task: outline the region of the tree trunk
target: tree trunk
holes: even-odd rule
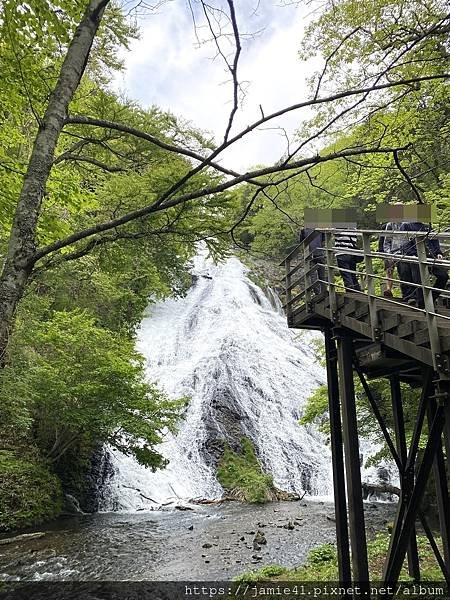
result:
[[[33,269],[35,260],[37,226],[47,182],[53,163],[57,143],[66,118],[69,105],[84,73],[92,45],[105,9],[110,0],[91,0],[70,44],[55,88],[51,95],[43,118],[40,123],[15,213],[10,235],[6,257],[0,279],[0,367],[6,364],[6,351],[13,324],[17,306],[23,295]]]

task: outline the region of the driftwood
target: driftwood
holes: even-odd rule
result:
[[[198,505],[219,505],[223,503],[225,501],[231,501],[232,499],[233,498],[225,497],[221,497],[223,498],[213,499],[201,498],[197,499],[193,499],[189,500],[189,504],[190,503]]]
[[[37,539],[42,537],[46,535],[46,532],[36,532],[34,533],[22,534],[9,538],[5,538],[0,540],[0,545],[4,545],[31,539]]]
[[[362,488],[363,492],[367,493],[368,496],[375,493],[387,493],[395,495],[400,496],[401,491],[398,487],[388,484],[380,484],[362,483]]]
[[[243,491],[238,488],[236,488],[220,498],[215,499],[199,498],[190,499],[189,503],[200,505],[219,505],[225,502],[237,501],[242,502],[246,502]],[[307,492],[304,492],[302,496],[274,488],[270,492],[267,501],[295,501],[302,500]]]
[[[140,491],[140,496],[156,504],[158,504],[158,502],[151,498],[145,495],[141,492]]]

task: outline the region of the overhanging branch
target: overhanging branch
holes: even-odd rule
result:
[[[241,183],[248,182],[256,178],[277,173],[295,170],[299,172],[313,165],[331,161],[348,156],[356,156],[368,154],[389,153],[405,149],[405,146],[400,148],[356,148],[341,151],[322,156],[318,155],[281,165],[277,165],[252,171],[216,185],[208,187],[167,200],[162,203],[157,201],[152,204],[130,212],[120,217],[107,222],[98,224],[84,230],[75,233],[62,240],[57,241],[38,250],[33,257],[32,265],[51,253],[58,251],[79,241],[109,230],[117,228],[130,222],[164,210],[199,198],[203,198],[223,192]],[[267,185],[268,182],[260,182],[259,185]]]

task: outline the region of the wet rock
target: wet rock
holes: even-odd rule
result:
[[[62,513],[64,515],[85,514],[83,510],[81,509],[80,504],[78,499],[71,494],[65,493],[64,496],[64,501]]]
[[[115,471],[110,454],[102,444],[92,454],[89,468],[84,478],[85,485],[83,486],[83,490],[66,489],[67,492],[72,493],[78,497],[81,510],[86,513],[93,513],[98,512],[100,504],[106,492],[106,485],[113,476]]]
[[[267,540],[265,535],[262,531],[258,530],[253,541],[254,545],[256,544],[260,544],[263,545],[267,544]]]

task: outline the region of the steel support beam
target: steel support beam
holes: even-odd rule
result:
[[[419,509],[418,515],[424,530],[431,546],[435,555],[437,561],[440,567],[445,579],[447,584],[450,585],[450,574],[440,553],[439,549],[435,540],[431,529],[428,523],[424,514]]]
[[[348,499],[349,523],[351,546],[351,555],[353,571],[353,580],[363,585],[365,590],[369,592],[369,580],[365,524],[361,480],[359,447],[353,375],[353,345],[351,337],[344,332],[338,332],[337,339],[337,345],[339,372],[340,396],[342,400],[343,438],[344,442],[347,490]]]
[[[450,478],[450,382],[447,380],[440,380],[437,385],[437,397],[438,403],[443,405],[444,409],[445,417],[445,425],[444,436],[445,448],[447,459],[447,473]]]
[[[356,356],[354,356],[354,366],[364,390],[367,398],[385,438],[386,443],[390,450],[392,456],[399,470],[402,471],[403,467],[396,448],[394,445],[386,425],[376,401],[372,393],[365,377],[360,367]]]
[[[402,467],[399,471],[400,480],[402,492],[402,496],[410,497],[411,492],[411,479],[404,476],[407,458],[407,449],[404,420],[404,415],[401,394],[401,389],[398,375],[393,375],[389,377],[393,415],[393,419],[397,450],[397,453]],[[415,527],[413,526],[410,540],[407,551],[409,575],[416,581],[420,581],[420,568]]]
[[[429,433],[428,441],[424,452],[421,464],[418,470],[415,484],[409,502],[402,496],[399,508],[404,510],[404,519],[398,519],[395,525],[386,564],[383,578],[386,584],[394,585],[398,580],[405,557],[411,534],[420,505],[436,454],[437,449],[441,443],[441,437],[444,425],[443,407],[438,407],[431,427]],[[396,539],[396,543],[392,543],[392,539]]]
[[[431,367],[423,368],[423,385],[417,414],[410,446],[405,466],[402,468],[403,472],[404,485],[399,499],[388,551],[383,572],[383,578],[386,579],[386,574],[391,555],[395,552],[404,519],[404,517],[414,483],[415,471],[415,464],[427,406],[432,387],[433,370]]]
[[[351,583],[351,572],[349,542],[346,501],[345,478],[342,431],[337,363],[337,354],[335,341],[332,336],[332,331],[328,327],[325,331],[325,347],[327,371],[329,413],[334,491],[334,500],[335,512],[339,579],[340,583],[347,585]]]
[[[443,550],[443,558],[448,572],[450,569],[450,508],[447,478],[444,455],[441,442],[439,443],[433,465],[433,471],[435,480],[436,498],[438,510],[440,528]],[[431,427],[437,408],[434,398],[430,400],[427,412],[429,427]]]

